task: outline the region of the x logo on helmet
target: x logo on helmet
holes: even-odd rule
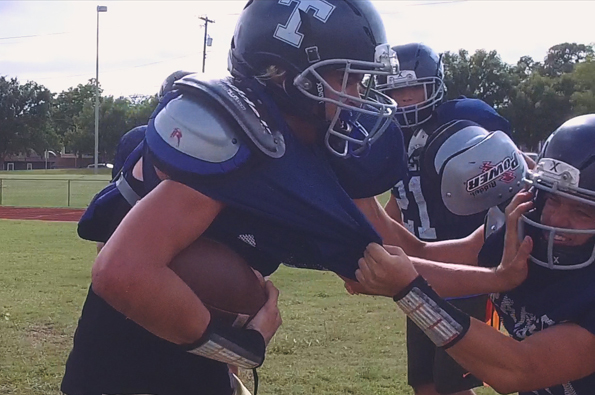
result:
[[[560,163],[561,162],[557,162],[552,160],[550,163],[551,163],[551,167],[550,171],[553,171],[557,173],[558,172],[558,168],[557,168]]]

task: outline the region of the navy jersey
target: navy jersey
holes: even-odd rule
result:
[[[249,149],[239,149],[237,156],[222,165],[201,162],[165,143],[151,119],[142,144],[134,150],[126,162],[122,173],[137,194],[142,196],[150,192],[158,183],[153,166],[161,169],[173,179],[227,205],[205,232],[204,236],[220,241],[242,255],[250,265],[266,276],[276,270],[280,264],[305,268],[330,270],[353,279],[357,262],[369,242],[381,243],[381,239],[354,204],[334,171],[325,148],[317,145],[307,145],[297,139],[279,119],[266,120],[269,124],[279,127],[285,140],[285,154],[276,159],[264,155],[243,136],[238,134],[239,144]],[[101,393],[222,394],[230,392],[226,365],[184,352],[177,346],[153,335],[115,310],[93,292],[91,287],[75,336],[74,347],[68,359],[62,390],[68,394],[97,392]],[[98,241],[108,238],[114,230],[113,222],[118,222],[123,217],[122,210],[97,206],[127,205],[112,182],[89,207],[84,218],[79,224],[79,235]],[[367,161],[360,166],[356,157],[342,170],[373,171],[383,163]],[[143,184],[131,177],[133,164],[143,156]],[[173,134],[168,131],[165,135],[183,143],[190,137],[177,128]],[[398,142],[402,137],[389,135],[400,131],[394,128],[381,138]],[[104,231],[93,234],[93,224],[105,222]],[[104,221],[106,216],[115,216],[114,221]],[[267,113],[275,113],[275,108],[268,108]],[[361,186],[372,190],[377,186]],[[266,104],[266,97],[259,97]]]
[[[507,120],[502,117],[491,107],[481,100],[464,98],[444,102],[438,107],[430,120],[423,124],[422,128],[415,130],[404,130],[405,142],[407,148],[409,179],[402,179],[393,187],[392,192],[401,210],[404,224],[408,230],[422,240],[429,241],[435,241],[462,238],[467,236],[482,225],[486,212],[482,212],[468,216],[459,216],[452,213],[446,208],[442,200],[440,189],[425,173],[426,169],[422,168],[420,159],[424,152],[424,148],[428,138],[439,127],[453,120],[468,120],[473,121],[490,131],[500,130],[508,134],[510,133],[510,126]]]
[[[239,168],[227,173],[207,177],[196,173],[198,161],[183,162],[188,156],[168,146],[150,123],[146,135],[146,142],[149,152],[144,158],[147,162],[151,161],[174,180],[178,181],[214,199],[226,203],[225,207],[204,234],[233,248],[246,258],[248,262],[265,275],[272,273],[281,264],[298,267],[330,270],[347,277],[354,278],[357,262],[369,242],[381,242],[380,237],[352,201],[351,197],[343,188],[328,159],[327,149],[319,145],[305,144],[295,137],[280,118],[267,120],[267,124],[279,127],[285,142],[285,154],[279,158],[271,158],[253,151]],[[274,112],[274,108],[269,108],[269,112]]]
[[[367,198],[382,194],[390,189],[398,182],[407,180],[407,159],[403,134],[396,122],[392,122],[382,136],[360,157],[340,158],[328,152],[329,161],[343,189],[354,199]],[[376,120],[369,116],[363,116],[358,120],[364,127],[374,125]]]
[[[528,278],[518,287],[505,293],[492,294],[491,298],[499,313],[504,326],[509,334],[515,339],[521,341],[535,333],[562,322],[572,322],[595,334],[595,293],[592,288],[595,281],[595,264],[582,269],[572,270],[553,270],[530,263]],[[505,227],[503,227],[487,238],[479,256],[479,265],[486,267],[496,267],[500,262],[502,256],[504,243]],[[592,394],[595,387],[595,373],[579,380],[546,389],[520,394],[555,395],[569,395],[574,394],[581,395]]]
[[[226,203],[226,207],[207,230],[205,234],[233,248],[246,258],[251,265],[266,275],[276,270],[279,264],[314,269],[327,269],[354,279],[357,262],[369,242],[381,242],[380,238],[340,185],[326,158],[325,148],[303,145],[290,134],[285,134],[287,150],[283,157],[278,159],[261,158],[232,174],[228,174],[208,181],[201,177],[191,177],[181,172],[171,172],[165,164],[156,160],[157,165],[173,178],[216,200]],[[147,141],[153,138],[150,129],[147,133]]]

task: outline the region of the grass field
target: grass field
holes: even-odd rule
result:
[[[110,169],[100,169],[98,174],[93,174],[93,169],[58,169],[53,170],[9,171],[0,171],[0,205],[31,207],[69,207],[82,208],[86,207],[94,195],[99,191],[111,180]]]
[[[282,268],[271,277],[281,291],[280,306],[284,323],[269,346],[266,362],[260,370],[260,395],[281,394],[289,395],[306,394],[327,395],[346,394],[412,394],[405,380],[406,354],[404,340],[404,318],[391,300],[364,296],[349,296],[344,290],[341,282],[334,274],[294,269]],[[91,267],[95,253],[95,245],[77,238],[74,223],[60,223],[0,220],[0,352],[0,395],[59,395],[58,388],[82,304],[89,284]],[[484,395],[495,394],[490,388],[480,388],[477,393]]]

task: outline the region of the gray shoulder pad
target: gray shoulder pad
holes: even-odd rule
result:
[[[245,93],[233,84],[231,78],[216,80],[200,80],[201,74],[191,74],[175,82],[175,87],[189,93],[198,92],[205,94],[214,99],[228,112],[239,125],[248,138],[255,144],[257,148],[265,154],[271,157],[276,158],[282,157],[285,152],[285,144],[283,136],[280,132],[271,130],[267,123],[262,119],[253,102],[247,97]]]
[[[526,170],[526,164],[512,140],[503,132],[497,131],[484,136],[468,136],[471,144],[465,146],[466,150],[451,153],[439,152],[436,157],[448,158],[442,166],[441,179],[441,194],[446,207],[453,213],[457,215],[471,215],[501,204],[514,196],[523,187],[523,180]],[[448,150],[449,144],[444,144],[441,149]]]
[[[192,158],[211,163],[223,163],[235,157],[242,145],[238,143],[238,128],[234,121],[224,116],[211,105],[189,95],[183,94],[168,102],[162,110],[154,118],[154,128],[149,127],[146,136],[150,147],[159,157],[168,155],[168,152],[178,151]],[[166,145],[154,143],[162,140]],[[152,138],[154,134],[161,139]]]

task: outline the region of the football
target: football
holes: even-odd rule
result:
[[[221,243],[207,238],[201,237],[177,255],[172,261],[169,266],[196,294],[211,313],[211,319],[220,324],[242,327],[248,323],[266,302],[266,296],[264,284],[242,257],[230,248]]]

